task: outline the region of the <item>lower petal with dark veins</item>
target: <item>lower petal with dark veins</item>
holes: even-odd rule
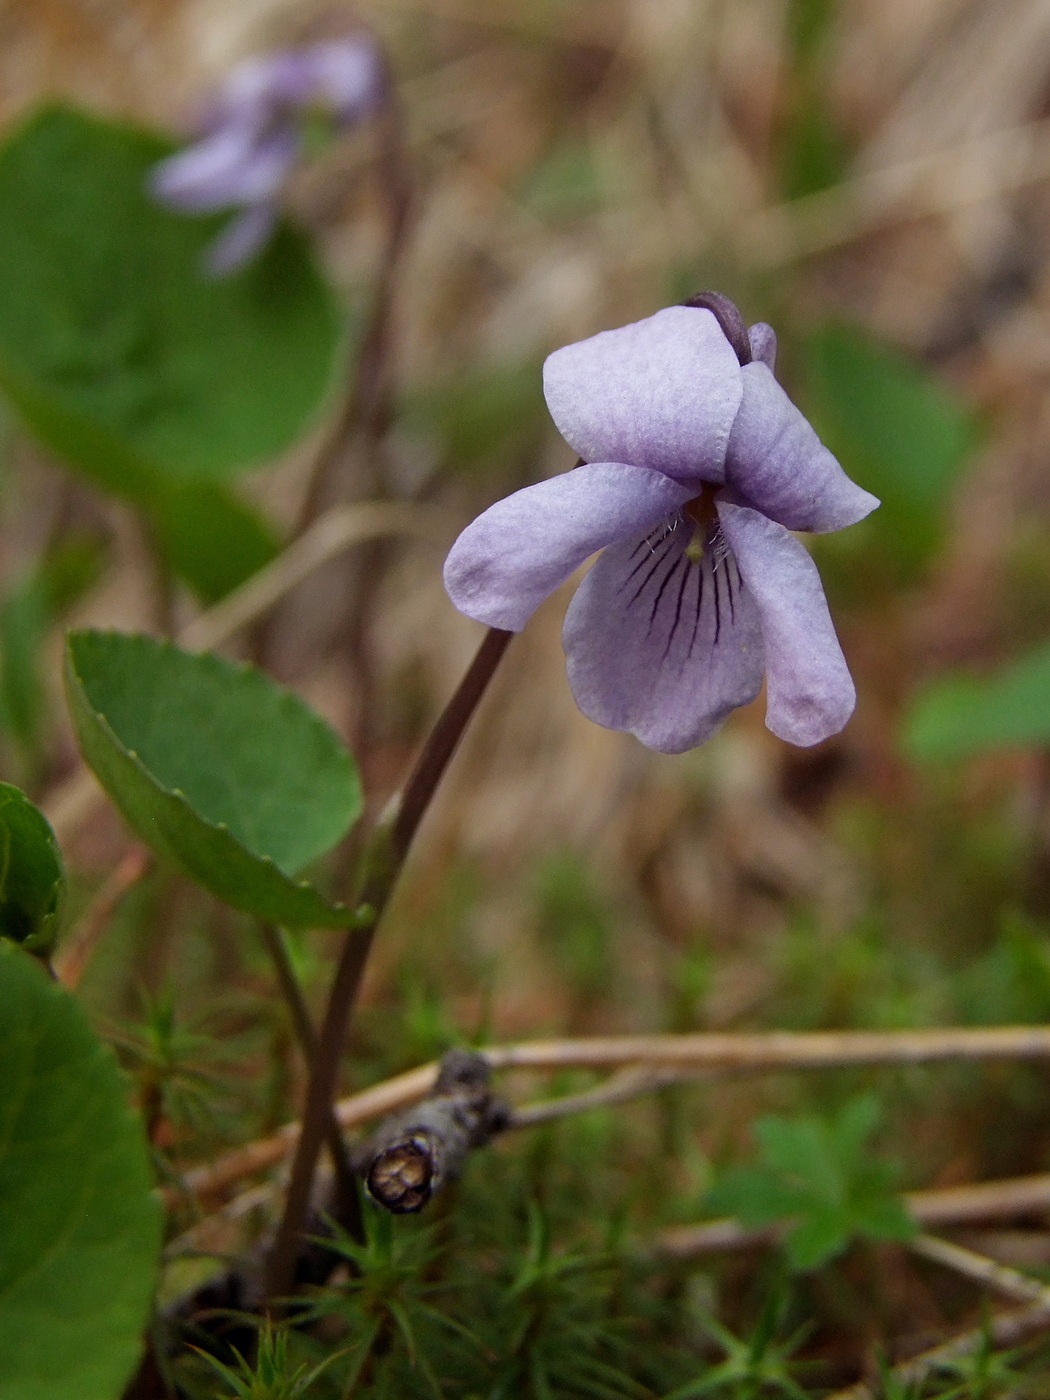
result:
[[[605,727],[631,732],[648,747],[673,754],[700,745],[718,729],[732,710],[753,700],[761,688],[764,666],[763,642],[757,611],[742,581],[734,559],[717,534],[712,534],[698,559],[692,520],[680,515],[670,517],[645,538],[607,547],[583,581],[568,609],[562,634],[571,687],[582,713]]]

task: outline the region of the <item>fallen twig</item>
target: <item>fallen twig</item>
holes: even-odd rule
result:
[[[491,1070],[482,1054],[457,1048],[444,1055],[433,1091],[418,1103],[385,1119],[374,1136],[354,1153],[354,1161],[373,1199],[395,1214],[419,1212],[442,1186],[458,1177],[470,1152],[485,1145],[492,1137],[510,1125],[510,1107],[493,1095],[490,1088]]]
[[[924,1031],[721,1034],[638,1036],[528,1042],[487,1048],[480,1052],[492,1069],[630,1068],[633,1072],[583,1094],[543,1102],[513,1111],[512,1125],[521,1126],[650,1091],[675,1079],[694,1076],[702,1071],[833,1067],[848,1064],[895,1064],[971,1058],[1050,1057],[1050,1028],[1022,1026],[989,1028],[950,1028]],[[908,1201],[930,1197],[928,1224],[1014,1214],[1050,1206],[1049,1174],[1008,1183],[952,1188],[947,1192],[915,1193]],[[220,1195],[244,1178],[278,1164],[294,1149],[300,1125],[291,1122],[269,1137],[234,1150],[210,1164],[187,1170],[184,1179],[187,1189],[203,1199]],[[337,1103],[336,1116],[344,1129],[357,1127],[416,1102],[434,1089],[438,1066],[430,1062]],[[765,1239],[768,1232],[746,1231],[735,1222],[712,1222],[682,1229],[702,1239],[717,1225],[716,1238],[732,1237],[742,1243]],[[1008,1193],[1001,1204],[988,1195],[1001,1189]],[[720,1243],[699,1249],[728,1247]]]

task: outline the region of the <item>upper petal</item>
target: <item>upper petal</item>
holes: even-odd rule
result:
[[[779,737],[799,746],[810,746],[842,730],[855,706],[855,689],[835,633],[817,569],[804,546],[784,529],[757,510],[719,500],[716,505],[723,531],[760,618],[765,648],[767,679],[767,727]]]
[[[585,461],[619,461],[649,467],[685,482],[723,482],[725,453],[742,394],[740,364],[712,313],[704,308],[669,307],[644,320],[568,345],[550,355],[544,364],[544,390],[549,410],[561,434]]]
[[[584,466],[519,491],[490,507],[461,533],[449,554],[444,567],[444,584],[455,606],[467,615],[491,626],[520,631],[538,605],[593,553],[612,542],[643,532],[685,503],[693,492],[655,471],[626,464],[599,463]]]
[[[578,705],[589,718],[609,728],[629,731],[650,748],[674,754],[701,744],[715,732],[733,709],[754,699],[762,686],[763,642],[758,614],[732,558],[710,548],[698,562],[685,551],[693,532],[692,521],[678,517],[668,521],[663,536],[620,543],[605,550],[581,584],[567,611],[563,632],[570,683]]]
[[[250,56],[242,60],[232,68],[211,105],[211,111],[206,114],[209,126],[215,127],[225,122],[249,120],[262,127],[272,120],[278,107],[294,99],[304,87],[304,67],[301,49],[283,49],[270,53]]]
[[[854,524],[874,510],[880,501],[851,481],[830,451],[824,447],[806,418],[793,404],[764,362],[754,361],[742,369],[743,397],[731,434],[726,461],[726,482],[763,512],[791,530],[826,532]]]
[[[349,123],[366,114],[376,106],[383,92],[384,76],[380,57],[375,42],[363,35],[317,43],[303,51],[311,86],[310,97],[323,100],[330,104],[340,121]]]

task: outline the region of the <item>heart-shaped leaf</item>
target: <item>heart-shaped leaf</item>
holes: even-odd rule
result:
[[[261,255],[235,276],[212,281],[203,273],[202,256],[222,219],[186,217],[163,208],[147,195],[149,169],[172,149],[170,142],[150,132],[64,107],[49,107],[30,117],[0,146],[0,384],[42,441],[109,490],[145,502],[165,480],[217,479],[272,458],[288,446],[316,414],[342,360],[343,318],[313,262],[305,237],[284,225]]]
[[[135,1364],[149,1310],[161,1242],[161,1210],[153,1191],[147,1149],[141,1125],[127,1105],[125,1087],[113,1054],[93,1033],[80,1006],[34,959],[0,939],[0,1244],[0,1396],[23,1400],[116,1400]]]
[[[253,668],[234,664],[212,654],[193,654],[147,636],[82,630],[69,635],[66,664],[67,694],[82,753],[135,832],[157,852],[174,860],[203,886],[234,907],[286,926],[342,927],[354,922],[350,909],[328,904],[312,886],[295,878],[303,868],[336,844],[361,812],[362,798],[355,763],[331,729],[296,696]]]
[[[0,935],[36,952],[49,952],[56,937],[64,884],[64,869],[60,851],[49,823],[35,805],[16,787],[0,782]]]

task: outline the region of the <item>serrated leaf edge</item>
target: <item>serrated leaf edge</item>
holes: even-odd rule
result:
[[[66,650],[68,665],[89,708],[103,730],[119,750],[132,760],[138,770],[157,791],[176,800],[198,821],[211,830],[223,832],[249,859],[272,868],[282,879],[294,887],[312,893],[332,914],[354,916],[350,906],[341,901],[329,902],[308,880],[299,880],[280,869],[271,856],[253,852],[231,832],[226,822],[214,822],[196,810],[180,789],[167,787],[152,772],[134,750],[128,748],[118,736],[106,717],[90,700],[73,658],[72,638],[77,635],[91,634],[104,637],[133,638],[151,643],[164,650],[185,653],[242,675],[253,674],[265,675],[249,663],[228,660],[208,651],[188,652],[169,638],[157,638],[145,633],[129,633],[111,629],[81,629],[67,633]],[[285,686],[266,675],[266,680],[280,692],[282,701],[290,701],[298,707],[298,697]],[[304,707],[306,716],[312,726],[331,731],[329,726],[308,707]],[[360,813],[351,821],[351,826],[359,819]]]

